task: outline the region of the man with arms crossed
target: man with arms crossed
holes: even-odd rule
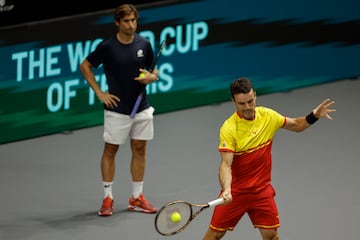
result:
[[[275,200],[275,191],[271,184],[271,170],[272,162],[271,153],[273,138],[276,132],[281,128],[296,132],[300,132],[306,129],[320,118],[332,119],[329,113],[335,112],[335,109],[328,109],[336,102],[326,99],[307,115],[295,118],[286,117],[271,109],[256,105],[256,93],[249,79],[245,78],[239,78],[231,83],[230,91],[236,110],[223,124],[220,129],[219,144],[218,149],[221,155],[221,163],[219,169],[219,180],[221,188],[220,195],[225,201],[223,205],[216,206],[207,231],[202,240],[220,240],[228,230],[232,231],[245,213],[247,213],[254,227],[258,228],[263,240],[279,240],[277,229],[281,225]]]

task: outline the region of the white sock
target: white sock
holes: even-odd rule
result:
[[[104,198],[109,197],[112,199],[113,199],[112,188],[113,182],[103,182],[104,192]]]
[[[140,182],[133,182],[132,185],[132,195],[134,199],[137,199],[140,195],[141,192],[142,194],[143,188],[143,184],[144,182],[142,181]]]

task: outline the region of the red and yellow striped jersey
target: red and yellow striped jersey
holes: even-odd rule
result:
[[[221,152],[234,152],[234,157],[232,167],[232,193],[238,192],[245,193],[256,192],[261,190],[270,184],[271,180],[271,172],[272,162],[271,155],[272,141],[275,134],[286,122],[286,118],[274,110],[261,106],[255,108],[255,120],[248,120],[244,119],[235,112],[224,122],[220,129],[219,143],[218,150]]]

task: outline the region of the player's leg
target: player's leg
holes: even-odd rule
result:
[[[113,212],[113,205],[114,203],[112,191],[112,187],[115,171],[115,156],[117,151],[119,147],[119,145],[109,144],[110,143],[105,143],[105,144],[101,160],[101,169],[102,177],[104,192],[104,197],[102,205],[98,213],[99,216],[111,216]]]
[[[277,230],[280,226],[280,220],[277,207],[275,200],[275,192],[272,186],[270,185],[259,193],[255,195],[250,208],[248,212],[249,217],[255,227],[259,229],[261,235],[263,240],[277,240],[279,239]]]
[[[106,182],[112,182],[114,177],[115,171],[115,157],[117,152],[120,145],[125,143],[129,135],[131,129],[132,123],[127,115],[121,114],[114,112],[105,110],[104,115],[104,131],[103,136],[105,143],[101,161],[102,179]]]
[[[131,139],[130,145],[131,145],[132,156],[131,163],[131,173],[133,182],[142,182],[144,179],[145,170],[146,166],[146,145],[147,141],[143,140],[139,140]],[[135,196],[133,197],[139,197],[137,196],[139,195]]]
[[[205,234],[202,240],[220,240],[226,233],[226,231],[222,232],[217,232],[213,230],[210,227]]]
[[[105,144],[101,160],[101,169],[104,192],[104,197],[102,205],[98,213],[101,216],[111,216],[113,212],[113,206],[114,202],[113,198],[112,189],[113,181],[115,173],[115,157],[119,147],[119,145],[125,143],[130,131],[131,126],[131,122],[127,115],[120,114],[115,112],[104,110],[104,131],[103,136]]]
[[[145,173],[146,165],[146,153],[147,141],[153,139],[154,134],[153,119],[153,115],[154,109],[151,107],[135,115],[135,118],[131,130],[129,134],[131,139],[130,144],[132,154],[131,165],[131,173],[133,182],[143,182]],[[138,197],[138,193],[135,193],[135,197]],[[140,190],[142,193],[142,187]]]
[[[153,139],[154,132],[153,125],[153,113],[154,109],[151,107],[147,109],[137,114],[136,114],[132,128],[130,132],[132,157],[131,162],[131,172],[133,183],[133,190],[131,195],[129,201],[128,209],[134,211],[139,211],[149,213],[156,213],[157,209],[151,205],[149,201],[144,197],[143,192],[143,188],[144,178],[146,167],[146,151],[147,141]]]
[[[119,147],[119,145],[112,144],[108,143],[105,143],[104,150],[102,155],[101,164],[102,180],[105,182],[112,182],[114,177],[115,171],[115,156]]]
[[[267,229],[259,228],[259,230],[263,240],[279,240],[277,229]]]
[[[203,240],[216,240],[220,239],[225,235],[227,231],[231,231],[235,229],[235,227],[241,219],[243,215],[247,212],[248,206],[249,201],[247,195],[241,194],[233,194],[232,202],[226,205],[220,205],[215,207],[210,221],[210,225],[208,229],[203,238]]]

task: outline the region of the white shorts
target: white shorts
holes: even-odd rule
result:
[[[128,137],[132,139],[141,140],[149,140],[153,139],[154,132],[153,119],[154,107],[149,107],[141,112],[137,113],[133,119],[128,115],[118,113],[112,111],[104,110],[104,130],[103,137],[105,142],[112,144],[120,145],[125,143]]]

